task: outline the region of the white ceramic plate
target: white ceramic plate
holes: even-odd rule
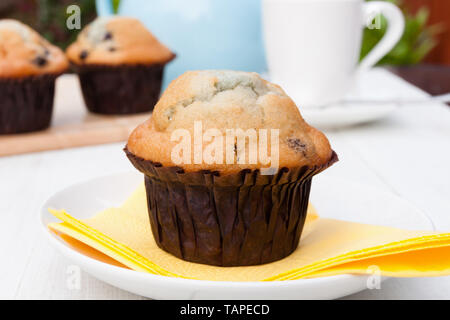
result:
[[[343,275],[312,279],[275,282],[229,282],[186,280],[146,274],[106,264],[85,256],[74,250],[46,227],[49,222],[54,222],[58,220],[48,213],[47,208],[63,208],[79,219],[86,218],[105,208],[120,205],[142,181],[142,176],[137,173],[124,173],[93,179],[67,188],[55,194],[43,206],[40,214],[41,226],[53,246],[89,274],[114,286],[145,297],[160,299],[334,299],[366,289],[367,276]],[[330,179],[325,175],[315,178],[312,191],[312,200],[322,217],[330,217],[360,222],[415,229],[432,229],[430,222],[422,213],[405,201],[395,195],[369,187],[344,181]]]
[[[361,124],[379,120],[389,115],[396,110],[397,105],[393,103],[374,103],[365,102],[361,103],[346,103],[314,108],[302,108],[300,111],[305,120],[311,125],[320,129],[337,128]]]

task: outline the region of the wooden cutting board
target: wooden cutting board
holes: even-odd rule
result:
[[[96,115],[88,112],[84,104],[78,80],[75,75],[63,75],[57,79],[56,85],[54,110],[51,127],[47,130],[31,133],[8,135],[0,135],[0,156],[19,154],[24,153],[75,147],[125,141],[133,129],[139,124],[148,119],[151,113],[126,116],[110,116]]]

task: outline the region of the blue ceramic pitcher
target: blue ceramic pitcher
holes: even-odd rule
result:
[[[263,46],[261,22],[261,0],[256,0],[121,0],[119,8],[119,14],[138,18],[165,44],[177,55],[176,59],[168,65],[165,76],[164,87],[172,80],[187,70],[210,69],[228,69],[261,72],[266,70],[265,56]],[[97,9],[100,16],[113,15],[112,0],[97,0]]]

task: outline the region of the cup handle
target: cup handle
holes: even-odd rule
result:
[[[379,42],[360,63],[357,71],[359,72],[367,70],[374,66],[379,61],[397,44],[403,34],[405,26],[405,21],[401,10],[396,6],[388,2],[372,1],[363,4],[363,13],[364,21],[367,22],[372,17],[374,13],[381,13],[387,20],[388,25],[386,33]]]

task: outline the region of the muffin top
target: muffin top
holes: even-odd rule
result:
[[[132,18],[116,16],[110,17],[100,17],[84,28],[74,43],[69,46],[66,53],[70,61],[76,64],[100,64],[104,65],[133,64],[163,64],[168,62],[174,58],[174,54],[154,37],[139,20]]]
[[[0,20],[0,77],[5,78],[13,78],[52,73],[58,74],[64,72],[68,66],[67,60],[63,52],[58,48],[52,45],[31,28],[24,24],[18,21],[10,19]]]
[[[279,86],[266,81],[255,73],[232,71],[194,71],[188,72],[171,82],[155,107],[151,118],[136,128],[128,139],[127,149],[135,155],[145,159],[160,163],[165,166],[180,166],[187,172],[202,170],[218,171],[222,174],[236,173],[244,169],[258,169],[272,166],[259,156],[256,162],[250,159],[250,138],[256,135],[258,142],[262,141],[267,148],[266,155],[275,155],[275,147],[279,150],[279,168],[283,167],[292,168],[306,165],[311,166],[326,164],[332,156],[330,145],[324,134],[307,124],[303,119],[296,105]],[[222,148],[223,159],[222,163],[211,163],[205,155],[217,155],[211,149],[212,141]],[[180,151],[180,143],[186,134],[191,138],[183,142],[191,142],[191,154]],[[173,153],[186,156],[191,161],[175,161]],[[229,160],[226,153],[230,151],[229,144],[233,145]],[[204,133],[202,142],[199,147],[198,138]],[[202,153],[202,163],[197,157]],[[214,140],[221,135],[223,140]],[[230,162],[232,155],[234,161]],[[246,145],[241,142],[246,141]]]

